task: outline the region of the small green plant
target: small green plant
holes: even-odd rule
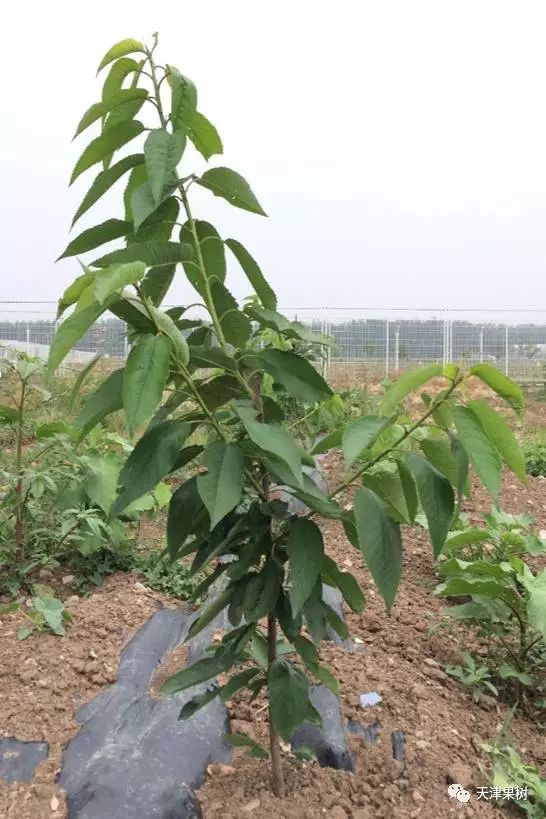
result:
[[[498,564],[512,557],[527,555],[538,556],[546,553],[546,543],[536,532],[535,520],[534,516],[526,513],[517,515],[509,513],[497,507],[493,507],[491,513],[483,515],[486,526],[480,527],[467,525],[468,516],[461,516],[448,535],[442,553],[447,557],[459,557],[465,560],[489,560]]]
[[[526,442],[523,446],[523,450],[525,461],[527,474],[534,476],[539,476],[546,477],[546,443],[540,440],[535,442]]]
[[[28,589],[32,582],[33,573],[40,568],[52,569],[61,565],[75,571],[80,590],[87,588],[89,583],[97,583],[112,570],[123,568],[135,537],[134,526],[143,514],[156,515],[169,501],[172,493],[167,485],[162,483],[124,510],[121,517],[110,516],[110,509],[116,496],[117,478],[126,456],[133,448],[125,439],[98,426],[80,439],[78,428],[69,426],[64,422],[53,422],[33,428],[31,419],[27,418],[25,424],[25,443],[17,469],[10,470],[10,459],[4,459],[5,466],[0,471],[3,498],[0,504],[0,593],[16,594],[20,588]],[[11,434],[20,435],[17,425]]]
[[[102,166],[73,219],[74,224],[116,181],[129,173],[122,204],[124,215],[84,230],[69,243],[61,256],[72,259],[119,238],[121,246],[90,260],[59,301],[59,325],[52,343],[48,365],[51,375],[91,325],[108,311],[127,322],[131,351],[125,366],[109,376],[82,404],[86,433],[122,407],[131,434],[143,431],[116,478],[117,495],[108,513],[115,519],[167,477],[187,465],[188,472],[168,503],[167,548],[173,561],[193,555],[192,573],[210,572],[195,593],[218,581],[222,589],[190,627],[190,640],[225,609],[231,627],[205,658],[179,672],[161,688],[166,695],[232,673],[224,686],[214,683],[184,706],[182,716],[188,716],[217,696],[226,699],[245,687],[256,697],[263,689],[268,697],[269,742],[275,794],[285,795],[280,740],[288,741],[300,723],[320,720],[308,694],[315,678],[336,689],[336,680],[320,662],[319,647],[329,625],[346,638],[347,626],[322,597],[323,583],[338,588],[349,607],[361,613],[366,599],[355,578],[327,555],[321,530],[313,518],[319,515],[341,521],[351,544],[363,555],[388,609],[392,608],[402,575],[402,523],[413,525],[420,504],[426,517],[435,554],[439,555],[456,510],[456,500],[468,482],[469,461],[492,496],[498,495],[503,462],[524,480],[523,458],[508,424],[482,400],[465,404],[459,387],[469,378],[476,376],[520,411],[523,397],[518,386],[486,363],[464,372],[456,365],[430,365],[405,374],[388,388],[378,405],[346,420],[311,447],[297,429],[335,394],[313,365],[313,352],[331,342],[277,312],[277,297],[250,252],[235,238],[224,239],[213,225],[193,215],[193,193],[207,191],[240,209],[264,216],[265,212],[243,176],[222,165],[196,173],[190,145],[207,161],[224,150],[217,130],[199,110],[196,86],[175,67],[156,60],[157,35],[150,46],[132,39],[115,44],[98,67],[109,68],[100,99],[85,112],[77,128],[78,135],[94,125],[100,130],[78,159],[70,182],[97,164]],[[319,488],[306,472],[329,447],[342,448],[346,474],[329,493]],[[242,307],[228,289],[226,250],[232,253],[254,292]],[[196,293],[190,306],[161,307],[178,270]],[[434,379],[437,390],[419,415],[410,419],[403,406],[408,396]],[[284,487],[307,509],[300,518],[272,493],[276,484]],[[142,148],[111,163],[119,149],[143,136]],[[345,489],[358,485],[351,510],[342,500]],[[286,421],[296,401],[301,402],[302,418]],[[148,125],[135,118],[141,109],[155,118]],[[198,305],[200,319],[188,311]],[[130,87],[122,87],[129,71]],[[287,658],[296,651],[297,663]]]
[[[482,748],[490,757],[492,764],[491,783],[494,788],[507,789],[518,789],[524,798],[510,800],[510,805],[515,805],[531,819],[543,819],[546,814],[546,781],[535,767],[525,763],[515,748],[503,741],[493,743],[485,743]]]
[[[471,689],[475,700],[479,700],[479,691],[485,688],[498,697],[498,691],[491,681],[491,672],[487,665],[483,664],[478,664],[473,656],[468,652],[464,652],[463,657],[464,665],[446,665],[445,668],[446,673],[458,680],[466,687]]]
[[[539,693],[542,687],[534,688],[546,670],[546,617],[546,569],[535,575],[520,556],[510,556],[498,563],[485,559],[467,561],[451,557],[440,566],[439,573],[443,579],[434,592],[441,597],[454,598],[469,597],[468,601],[443,609],[443,614],[452,620],[465,621],[475,627],[479,636],[487,641],[490,663],[495,672],[495,681],[504,682],[505,686],[515,686],[516,699],[527,703],[528,693]]]
[[[136,556],[131,565],[132,570],[141,573],[144,577],[145,583],[150,587],[181,600],[192,598],[196,600],[195,593],[204,578],[191,570],[190,566],[180,561],[173,561],[162,552],[155,550],[143,555]]]
[[[65,633],[65,623],[73,621],[70,613],[66,610],[62,601],[55,597],[53,592],[49,587],[37,584],[33,588],[32,597],[27,602],[31,605],[15,603],[5,605],[0,608],[0,613],[5,613],[16,610],[23,614],[29,622],[29,626],[21,627],[17,633],[17,638],[24,641],[33,633],[47,631],[63,637]]]

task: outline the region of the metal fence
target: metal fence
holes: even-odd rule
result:
[[[546,310],[422,310],[379,308],[287,308],[281,311],[288,317],[331,337],[332,341],[324,363],[324,370],[332,379],[355,384],[374,378],[393,377],[396,373],[423,363],[452,361],[468,365],[487,360],[520,383],[536,384],[546,382]],[[56,326],[55,316],[56,304],[52,302],[0,302],[0,355],[8,355],[8,348],[18,349],[46,358]],[[125,324],[111,316],[96,323],[77,344],[67,361],[67,365],[84,363],[99,352],[108,357],[122,360],[127,356],[128,348]]]

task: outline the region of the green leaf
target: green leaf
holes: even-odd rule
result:
[[[446,539],[444,546],[446,552],[449,553],[454,549],[458,549],[463,546],[470,545],[480,542],[485,542],[490,539],[490,535],[488,529],[467,529],[452,535]]]
[[[130,198],[130,206],[133,222],[134,232],[138,231],[142,224],[153,214],[157,211],[161,203],[155,201],[150,184],[147,181],[132,191]]]
[[[460,441],[464,448],[480,479],[486,488],[493,497],[498,497],[500,490],[502,464],[498,452],[485,433],[478,418],[469,407],[455,406],[452,411],[454,421]]]
[[[135,154],[123,158],[112,167],[105,170],[98,174],[84,198],[75,215],[72,221],[72,227],[80,217],[84,213],[109,190],[116,181],[128,171],[144,163],[144,154]]]
[[[325,556],[323,560],[322,571],[330,584],[338,588],[344,599],[353,611],[360,613],[363,611],[365,603],[365,597],[356,579],[351,573],[340,570],[336,562],[332,558]]]
[[[435,594],[442,597],[481,596],[505,601],[511,605],[517,607],[518,603],[517,597],[511,590],[506,588],[502,583],[477,576],[475,577],[455,577],[449,578],[446,582],[439,585],[435,590]]]
[[[186,131],[193,123],[196,112],[197,100],[197,91],[193,82],[179,72],[175,67],[168,65],[167,68],[168,72],[167,76],[171,89],[171,112],[170,117],[174,132],[179,130]]]
[[[153,267],[148,270],[141,284],[140,291],[144,299],[150,299],[155,306],[159,306],[165,297],[173,280],[175,273],[176,265],[167,266]]]
[[[205,706],[219,695],[220,689],[215,684],[204,692],[195,696],[186,703],[182,708],[180,712],[179,719],[184,720],[188,719],[192,716],[199,710]]]
[[[244,178],[237,173],[225,167],[209,169],[199,178],[195,178],[196,183],[212,191],[214,195],[223,198],[234,206],[263,216],[267,216]]]
[[[169,338],[173,345],[176,354],[185,367],[189,362],[189,349],[185,338],[170,316],[149,303],[148,310],[159,330]]]
[[[199,390],[202,398],[207,408],[212,411],[224,405],[232,400],[241,398],[244,394],[240,384],[233,376],[225,374],[215,378],[211,381],[200,385]]]
[[[470,371],[470,375],[474,375],[479,378],[496,393],[507,401],[516,411],[520,411],[523,406],[523,393],[519,385],[500,372],[490,364],[486,363],[481,363],[473,366]]]
[[[139,223],[138,228],[127,235],[127,244],[131,244],[154,239],[164,240],[166,241],[170,240],[178,217],[180,206],[178,201],[173,195],[162,200],[156,208],[154,202],[154,211]],[[132,216],[135,221],[134,202],[133,201],[132,212]],[[134,221],[132,226],[134,229]]]
[[[404,373],[387,391],[380,406],[380,410],[381,414],[386,415],[390,414],[395,407],[410,393],[417,389],[433,378],[442,375],[442,366],[439,364],[433,364],[419,369]]]
[[[148,96],[148,92],[144,89],[134,88],[122,89],[112,94],[98,103],[93,104],[84,114],[77,128],[74,138],[99,119],[103,117],[108,113],[124,103],[131,102],[138,100],[143,102]]]
[[[402,547],[399,526],[388,517],[383,504],[378,496],[369,489],[362,488],[355,494],[354,507],[354,517],[359,547],[365,559],[374,580],[389,610],[393,606],[401,576],[402,568]]]
[[[110,219],[94,227],[84,231],[77,237],[71,241],[57,260],[64,258],[82,254],[101,245],[126,235],[133,229],[131,224],[122,220],[114,219]]]
[[[19,420],[20,412],[16,409],[12,407],[5,405],[0,405],[0,422],[5,423],[15,423]]]
[[[344,428],[340,427],[319,440],[312,448],[310,451],[312,456],[313,455],[324,453],[333,448],[336,448],[341,446]]]
[[[278,564],[272,559],[266,561],[261,571],[247,574],[243,603],[243,612],[247,622],[255,622],[268,614],[274,609],[281,590],[282,577]]]
[[[316,714],[309,700],[309,681],[302,671],[283,659],[276,659],[270,667],[268,675],[268,690],[272,721],[275,729],[284,741],[289,741],[295,729],[305,721],[316,721]]]
[[[149,184],[154,201],[159,204],[163,196],[165,186],[172,177],[173,172],[180,161],[186,144],[185,134],[181,131],[171,134],[162,128],[150,132],[144,146],[144,152]]]
[[[234,593],[234,587],[230,586],[220,593],[205,610],[192,624],[188,632],[187,639],[191,639],[204,630],[217,616],[221,612],[229,605]]]
[[[191,361],[197,368],[212,369],[220,368],[232,372],[237,372],[236,361],[219,348],[209,348],[198,346],[191,346]]]
[[[53,633],[59,636],[64,636],[65,633],[63,625],[63,611],[64,607],[61,601],[54,597],[35,597],[33,600],[33,606],[44,618],[47,624]]]
[[[255,260],[241,243],[233,239],[226,239],[225,243],[233,253],[254,290],[264,307],[271,310],[276,311],[277,307],[277,299],[275,294],[267,282],[261,270]]]
[[[359,419],[345,428],[342,435],[342,445],[344,453],[347,468],[367,449],[372,446],[388,423],[385,419],[377,416],[370,415]]]
[[[105,417],[109,414],[122,408],[123,404],[122,397],[122,390],[124,370],[118,369],[109,375],[105,380],[85,401],[75,421],[75,425],[80,431],[80,437],[84,436]]]
[[[85,480],[85,486],[88,497],[92,504],[98,505],[107,516],[116,496],[117,482],[120,470],[120,463],[117,456],[110,454],[105,455],[91,455],[86,459]]]
[[[503,459],[522,482],[526,484],[526,476],[525,459],[513,433],[506,421],[485,402],[478,400],[470,402],[469,407],[477,418],[488,438],[498,451]]]
[[[171,471],[183,443],[191,431],[190,425],[180,421],[165,421],[147,431],[138,442],[123,467],[119,477],[119,484],[121,490],[112,508],[112,516],[117,516],[130,504],[150,490]]]
[[[283,428],[268,424],[262,424],[253,419],[253,411],[245,407],[237,406],[236,409],[247,432],[251,439],[258,448],[270,453],[286,463],[290,469],[298,485],[303,489],[303,477],[301,463],[301,456],[297,446],[291,435]]]
[[[220,694],[222,701],[225,702],[229,700],[241,689],[247,687],[249,682],[260,672],[260,668],[247,668],[237,674],[233,675],[229,681],[221,689]]]
[[[160,402],[169,376],[169,363],[172,350],[172,342],[164,335],[147,335],[140,338],[129,354],[125,370],[123,389],[123,403],[129,427],[131,434],[150,417]]]
[[[68,307],[76,303],[94,280],[94,275],[90,273],[84,273],[75,279],[64,292],[58,303],[57,314],[56,318],[59,319]]]
[[[204,220],[195,220],[192,226],[188,221],[183,225],[180,235],[180,241],[192,247],[193,252],[190,260],[184,264],[186,275],[191,284],[201,295],[205,296],[206,290],[202,269],[204,265],[206,276],[210,281],[214,276],[220,283],[224,282],[226,274],[226,264],[224,243],[214,226]],[[229,303],[215,305],[219,314],[231,308],[237,309],[237,303],[229,293]],[[222,296],[222,289],[218,295]]]
[[[161,240],[150,240],[132,244],[127,247],[108,254],[93,262],[94,266],[103,268],[111,265],[139,261],[144,263],[146,267],[176,264],[186,259],[189,251],[186,246],[178,243]]]
[[[219,656],[206,657],[198,662],[193,664],[169,678],[161,687],[160,695],[167,696],[194,686],[204,682],[216,676],[224,670],[225,661]]]
[[[424,458],[416,453],[409,452],[406,456],[406,463],[414,478],[421,503],[426,517],[435,556],[439,556],[450,528],[453,517],[455,499],[453,489],[448,479]]]
[[[167,526],[167,544],[170,556],[174,559],[194,529],[207,515],[206,510],[197,489],[197,480],[194,476],[180,486],[173,495],[169,504]]]
[[[275,311],[262,308],[255,304],[250,304],[245,307],[245,312],[255,321],[261,326],[265,326],[290,338],[297,338],[310,343],[323,345],[327,345],[331,342],[328,337],[310,330],[298,322],[291,322],[283,316]]]
[[[101,61],[97,73],[98,73],[107,65],[117,59],[132,53],[145,53],[145,46],[139,41],[129,38],[120,41],[110,48]]]
[[[527,603],[527,614],[530,624],[538,633],[542,635],[543,640],[546,641],[546,570],[542,570],[540,574],[535,577],[531,577],[527,576],[523,581],[529,595]]]
[[[197,151],[208,161],[212,155],[223,154],[223,147],[221,139],[214,125],[202,114],[196,111],[187,130],[187,135],[194,145]]]
[[[140,261],[135,261],[122,264],[116,264],[98,271],[96,275],[95,294],[97,301],[102,305],[113,294],[121,290],[127,285],[134,284],[142,279],[144,275],[146,267],[144,263]]]
[[[125,219],[134,223],[134,217],[132,205],[133,196],[136,190],[147,184],[147,174],[145,164],[140,164],[132,169],[124,189],[123,197],[124,205]]]
[[[462,490],[460,478],[460,466],[459,462],[453,453],[452,449],[446,441],[438,438],[425,438],[420,445],[426,457],[438,471],[442,473],[458,491]]]
[[[80,340],[99,317],[107,308],[107,303],[101,303],[94,301],[86,307],[75,312],[63,321],[58,327],[52,340],[48,361],[48,370],[50,374],[54,372],[74,346]]]
[[[291,524],[287,542],[287,548],[290,564],[290,587],[289,594],[293,616],[300,612],[313,591],[320,573],[324,557],[324,546],[321,532],[317,525],[310,520],[300,519],[294,519]]]
[[[385,468],[369,473],[365,473],[363,477],[363,484],[377,494],[383,501],[390,516],[395,520],[401,523],[412,524],[416,510],[414,505],[415,498],[415,485],[410,475],[409,488],[413,487],[413,493],[410,497],[410,504],[408,501],[400,473],[397,468],[395,472],[390,469]]]
[[[332,391],[324,379],[306,359],[292,352],[284,351],[271,348],[259,352],[256,358],[263,369],[270,374],[275,382],[280,384],[295,398],[308,403],[316,403],[326,399],[332,395]]]
[[[242,450],[235,444],[222,441],[215,441],[206,448],[204,454],[204,463],[207,468],[207,473],[200,475],[197,480],[198,491],[209,513],[211,520],[211,528],[215,527],[227,514],[239,504],[242,493],[242,486],[244,458]]]
[[[35,433],[37,440],[44,440],[59,434],[70,435],[71,433],[71,429],[67,424],[62,421],[52,421],[40,425],[36,427]],[[2,416],[2,409],[0,406],[0,420]]]
[[[243,312],[239,311],[237,302],[227,288],[219,281],[213,280],[211,284],[211,291],[213,300],[226,341],[232,344],[236,347],[244,347],[252,331],[251,323],[248,318]]]
[[[86,170],[101,161],[138,136],[143,130],[143,125],[138,121],[131,120],[122,122],[103,133],[92,141],[84,151],[75,166],[71,176],[70,185]]]
[[[139,71],[139,64],[132,58],[123,57],[114,62],[104,83],[101,97],[104,102],[121,90],[124,80],[128,75]]]
[[[258,759],[267,759],[269,755],[257,742],[247,735],[236,733],[224,734],[224,740],[234,747],[249,747],[249,756]]]

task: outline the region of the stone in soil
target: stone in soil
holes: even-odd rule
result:
[[[84,725],[64,752],[60,783],[67,793],[68,819],[193,819],[203,815],[192,790],[202,785],[208,763],[229,762],[232,749],[225,743],[224,735],[229,729],[227,712],[217,698],[184,722],[177,719],[182,705],[207,687],[202,685],[168,697],[154,698],[147,692],[155,672],[164,659],[185,638],[192,616],[183,610],[164,610],[157,611],[125,648],[121,656],[118,679],[116,683],[80,709],[76,718]]]
[[[313,750],[319,763],[323,767],[330,767],[354,772],[355,768],[353,759],[347,748],[345,731],[343,725],[339,700],[329,689],[321,685],[310,687],[310,701],[320,715],[322,722],[321,726],[305,723],[297,728],[291,739],[292,749],[307,748]]]
[[[31,780],[37,766],[49,756],[49,745],[45,742],[24,742],[12,737],[2,737],[0,741],[0,780],[7,783],[18,782],[27,782]]]

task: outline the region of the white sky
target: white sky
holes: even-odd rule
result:
[[[203,191],[196,197],[195,214],[215,223],[222,235],[241,239],[259,262],[286,307],[546,307],[546,94],[545,3],[522,0],[357,1],[281,0],[268,4],[254,0],[157,1],[97,0],[91,4],[29,1],[3,8],[3,81],[1,110],[2,266],[0,300],[55,299],[80,270],[75,260],[53,261],[68,242],[71,217],[98,170],[96,165],[67,189],[71,168],[92,135],[91,129],[73,144],[70,139],[83,110],[99,99],[103,78],[95,79],[96,64],[110,45],[123,37],[149,38],[155,29],[160,33],[159,58],[177,66],[197,83],[200,109],[215,122],[224,140],[225,156],[211,159],[245,175],[270,218],[264,219],[233,208]],[[114,195],[79,221],[73,234],[110,217],[122,217],[120,187]],[[181,274],[167,301],[184,303],[190,292]],[[248,287],[234,269],[230,284],[237,297],[248,295]],[[201,171],[205,164],[197,159],[185,169]]]

